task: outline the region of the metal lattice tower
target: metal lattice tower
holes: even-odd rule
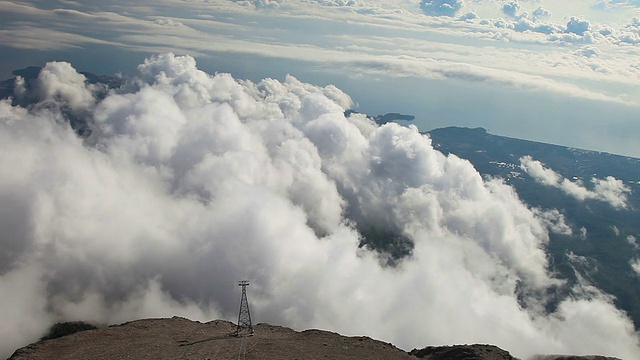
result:
[[[240,307],[236,335],[239,336],[244,336],[253,334],[253,331],[250,313],[246,292],[246,288],[249,284],[249,281],[243,280],[237,284],[242,287],[242,291]]]

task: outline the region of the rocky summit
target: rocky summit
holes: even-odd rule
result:
[[[13,360],[34,359],[172,359],[237,359],[242,352],[246,355],[240,358],[253,359],[387,359],[392,360],[414,359],[416,358],[390,344],[365,337],[347,337],[327,331],[313,330],[298,332],[285,327],[262,324],[256,325],[252,336],[242,338],[231,336],[237,328],[232,322],[218,320],[202,323],[178,317],[168,319],[149,319],[133,321],[120,325],[75,333],[57,339],[41,341],[17,350],[9,359]]]
[[[421,349],[415,349],[410,352],[410,354],[422,359],[437,360],[518,360],[509,354],[509,352],[492,345],[478,345],[435,346],[431,346]]]
[[[228,321],[218,320],[203,323],[178,317],[159,319],[143,319],[102,328],[80,331],[77,323],[71,323],[71,334],[53,339],[42,340],[17,350],[8,360],[45,359],[73,360],[100,359],[181,359],[185,360],[242,359],[268,360],[275,359],[353,359],[408,360],[423,359],[438,360],[518,360],[504,350],[492,345],[431,346],[421,349],[415,349],[408,353],[389,343],[365,337],[350,337],[323,330],[307,330],[300,332],[284,327],[261,323],[253,327],[253,335],[242,337],[232,336],[237,329],[236,325]],[[535,360],[616,360],[618,359],[595,356],[590,357],[548,355],[539,357]]]

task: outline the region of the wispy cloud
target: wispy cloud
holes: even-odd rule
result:
[[[627,194],[632,190],[621,181],[610,176],[603,179],[592,178],[593,188],[588,190],[580,181],[572,181],[565,178],[551,169],[545,167],[541,162],[534,160],[529,155],[520,159],[520,167],[537,181],[546,185],[558,188],[568,195],[578,200],[583,201],[589,199],[594,199],[606,202],[615,208],[627,208]]]

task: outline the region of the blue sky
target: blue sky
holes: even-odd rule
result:
[[[367,1],[325,0],[181,1],[175,0],[126,2],[122,1],[11,1],[0,1],[0,43],[4,54],[0,74],[9,78],[11,70],[29,65],[42,65],[49,60],[66,60],[81,70],[107,74],[135,72],[135,66],[149,55],[168,51],[195,56],[200,67],[209,72],[230,72],[236,77],[257,81],[266,77],[282,79],[288,74],[317,85],[334,84],[352,96],[360,111],[372,114],[394,112],[413,113],[421,131],[450,125],[487,128],[497,134],[640,157],[640,64],[640,13],[637,1],[537,1],[437,0],[431,1],[379,0]]]

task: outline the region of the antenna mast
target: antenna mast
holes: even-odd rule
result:
[[[253,331],[250,313],[246,292],[246,288],[249,284],[248,280],[238,281],[238,285],[242,287],[242,291],[238,322],[236,333],[236,336],[243,336],[252,335]]]

